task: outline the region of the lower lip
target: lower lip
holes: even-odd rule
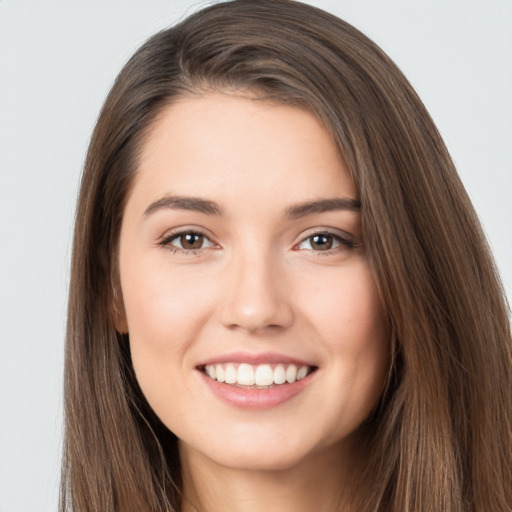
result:
[[[291,384],[283,384],[267,389],[241,388],[216,381],[199,371],[203,380],[215,396],[225,402],[237,408],[253,410],[262,410],[274,408],[290,400],[304,390],[310,382],[315,372],[311,373],[304,378]]]

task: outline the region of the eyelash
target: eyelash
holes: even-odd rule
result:
[[[166,235],[158,242],[158,245],[165,248],[169,250],[174,254],[179,253],[188,256],[196,255],[205,247],[201,247],[196,249],[186,249],[182,247],[179,247],[172,245],[172,242],[179,238],[183,236],[189,235],[193,235],[201,237],[206,241],[208,241],[211,245],[209,246],[215,246],[216,244],[205,234],[200,231],[192,229],[187,229],[179,231],[173,232]]]
[[[163,247],[169,250],[174,254],[179,253],[183,255],[190,256],[198,255],[200,250],[217,245],[207,235],[200,231],[191,229],[181,230],[166,235],[158,242],[158,246]],[[332,254],[356,248],[357,244],[353,241],[334,232],[326,230],[322,230],[313,232],[304,238],[297,244],[293,248],[297,250],[309,250],[316,253],[319,256]],[[302,249],[296,249],[305,242],[319,236],[331,238],[339,244],[332,248],[326,250]],[[173,245],[172,242],[181,237],[188,235],[193,235],[201,237],[210,244],[208,247],[202,247],[195,249],[187,249]]]
[[[310,245],[313,238],[321,236],[330,238],[339,245],[325,250],[303,249],[301,250],[310,250],[316,253],[317,256],[325,256],[353,249],[357,247],[357,245],[354,241],[344,237],[337,233],[327,230],[322,230],[313,232],[301,240],[294,248],[299,246],[308,241]]]

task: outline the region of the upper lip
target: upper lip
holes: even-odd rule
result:
[[[215,356],[200,362],[197,366],[202,368],[206,365],[229,363],[245,363],[254,365],[265,364],[265,363],[274,364],[282,363],[285,364],[294,364],[298,366],[314,366],[312,363],[293,357],[283,354],[273,352],[255,353],[237,351]]]

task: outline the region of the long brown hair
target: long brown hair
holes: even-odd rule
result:
[[[339,146],[359,190],[366,250],[393,331],[393,365],[386,391],[364,427],[368,450],[368,484],[359,511],[511,512],[512,508],[512,363],[509,313],[497,272],[478,221],[443,142],[423,104],[397,67],[376,45],[349,24],[314,7],[286,0],[239,0],[210,6],[148,40],[123,68],[105,102],[92,137],[83,174],[76,218],[70,288],[65,369],[65,437],[60,511],[179,511],[181,500],[180,464],[174,435],[165,428],[147,404],[137,384],[131,365],[128,336],[117,333],[114,327],[117,272],[117,245],[124,205],[137,169],[138,157],[149,127],[163,108],[181,95],[228,88],[258,91],[258,96],[308,109],[324,123]]]

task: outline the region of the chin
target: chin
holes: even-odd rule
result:
[[[275,471],[288,470],[299,465],[305,459],[306,454],[282,450],[273,452],[269,450],[256,450],[246,447],[245,449],[237,452],[228,454],[220,463],[224,466],[239,470],[258,471]]]
[[[225,432],[216,440],[210,439],[209,444],[194,445],[180,440],[180,450],[182,457],[192,456],[200,458],[205,458],[212,463],[229,469],[253,471],[275,471],[288,470],[298,466],[313,458],[316,451],[314,443],[298,433],[292,433],[283,431],[273,432],[267,430],[263,435],[258,435],[255,431],[252,436],[247,433],[240,435]]]

